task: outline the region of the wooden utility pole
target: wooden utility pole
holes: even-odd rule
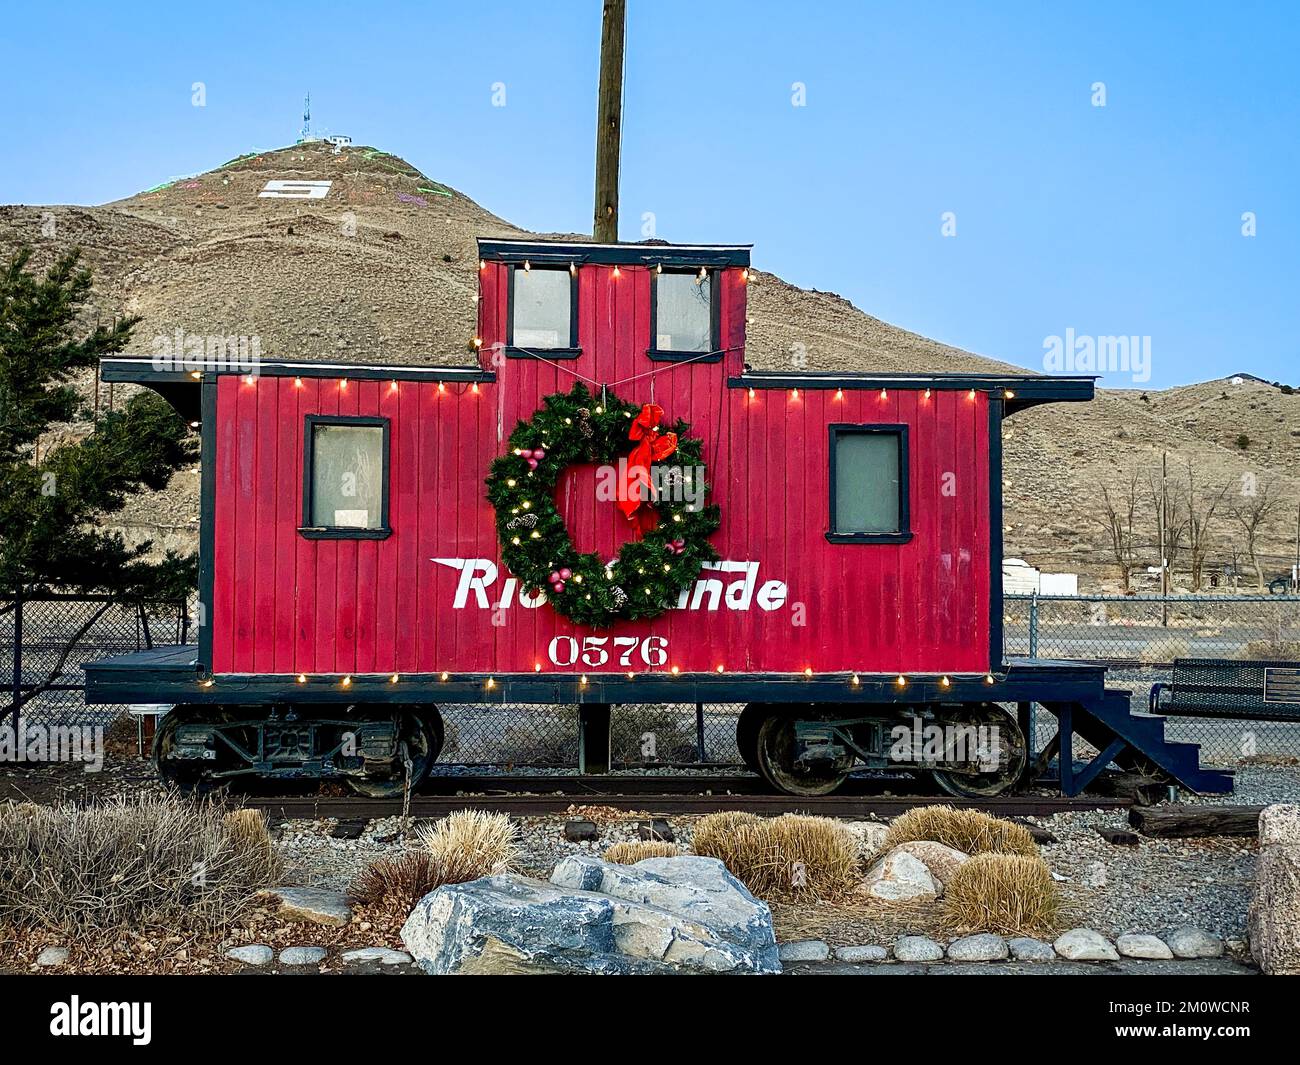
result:
[[[621,138],[621,117],[624,58],[626,0],[605,0],[602,26],[596,142],[594,237],[598,243],[615,243],[618,238],[618,199]]]
[[[1159,513],[1159,521],[1160,581],[1162,601],[1162,626],[1168,626],[1168,608],[1169,582],[1166,535],[1167,527],[1167,451],[1162,456],[1162,466]]]

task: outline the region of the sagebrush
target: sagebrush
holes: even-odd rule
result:
[[[239,918],[256,892],[273,884],[281,874],[281,863],[261,823],[257,832],[252,818],[240,817],[228,821],[219,807],[207,800],[189,800],[168,796],[148,796],[83,807],[7,803],[0,807],[0,920],[19,926],[81,932],[164,926],[175,929],[212,930]]]

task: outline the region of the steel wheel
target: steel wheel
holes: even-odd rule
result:
[[[771,710],[761,704],[747,704],[737,719],[736,730],[736,742],[739,754],[744,765],[753,772],[762,774],[758,756],[758,735],[765,716]]]
[[[170,757],[175,745],[177,729],[183,724],[211,722],[218,717],[221,708],[204,706],[176,706],[164,716],[154,736],[153,749],[155,765],[160,778],[166,783],[187,794],[212,786],[209,771],[213,763],[174,759]]]
[[[848,776],[854,761],[854,755],[850,754],[831,761],[796,765],[795,717],[780,715],[766,717],[758,730],[757,745],[757,758],[761,773],[772,786],[788,794],[803,796],[816,796],[830,794],[839,788]]]
[[[1015,716],[997,703],[984,703],[952,708],[946,715],[940,707],[936,719],[937,724],[996,729],[996,761],[985,771],[972,775],[935,770],[931,774],[936,785],[945,792],[956,797],[973,798],[993,797],[1010,790],[1018,783],[1026,768],[1028,752],[1026,740]]]
[[[401,796],[407,787],[408,773],[412,790],[422,781],[440,752],[443,741],[443,729],[441,717],[435,708],[396,708],[399,722],[398,755],[389,763],[368,771],[365,777],[348,777],[349,786],[357,793],[372,798],[392,798]]]

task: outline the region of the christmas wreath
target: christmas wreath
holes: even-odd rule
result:
[[[519,421],[509,439],[509,453],[494,460],[486,484],[488,498],[494,508],[504,564],[533,595],[543,591],[553,608],[576,623],[604,628],[621,619],[653,618],[675,604],[682,590],[695,582],[703,563],[718,557],[706,538],[720,526],[719,507],[706,503],[702,441],[688,435],[689,425],[680,419],[668,432],[660,430],[661,409],[653,404],[637,406],[604,391],[597,398],[580,382],[568,393],[549,394],[531,419]],[[625,544],[613,561],[576,550],[553,499],[560,473],[574,463],[593,463],[618,469],[615,505],[642,536]]]

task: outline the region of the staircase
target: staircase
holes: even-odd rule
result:
[[[1069,796],[1078,795],[1113,760],[1123,768],[1158,769],[1192,792],[1218,794],[1232,792],[1234,775],[1229,771],[1202,768],[1199,764],[1199,745],[1165,739],[1165,717],[1132,711],[1129,691],[1120,689],[1106,689],[1103,700],[1093,703],[1043,703],[1044,707],[1057,716],[1059,725],[1058,733],[1044,753],[1055,751],[1058,757],[1062,794]],[[1080,735],[1101,753],[1082,767],[1075,767],[1073,756],[1073,738]]]

